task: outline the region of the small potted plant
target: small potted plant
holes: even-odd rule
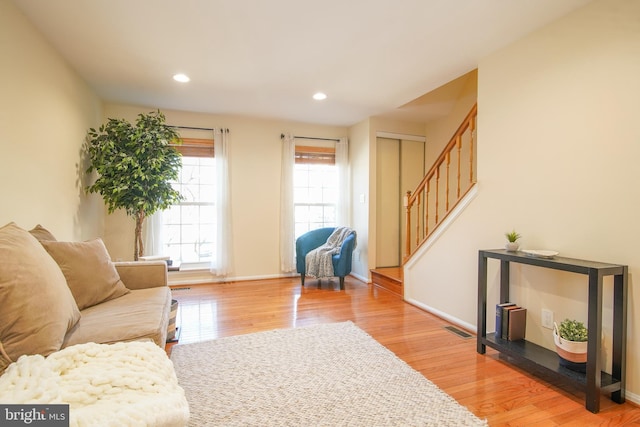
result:
[[[560,365],[579,372],[584,372],[586,371],[588,330],[584,323],[576,320],[564,319],[559,326],[554,321],[554,329],[553,334],[557,352],[560,359]]]
[[[513,231],[505,233],[505,235],[507,239],[506,250],[509,251],[517,251],[519,247],[519,243],[517,243],[517,240],[521,238],[521,235],[514,230]]]

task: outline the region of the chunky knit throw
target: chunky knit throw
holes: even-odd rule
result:
[[[164,351],[152,342],[127,342],[112,344],[102,344],[90,343],[71,346],[51,354],[46,358],[40,355],[21,356],[17,361],[11,364],[0,378],[0,402],[7,404],[70,404],[70,426],[185,426],[189,418],[189,408],[183,390],[178,384],[173,365]]]
[[[325,244],[307,253],[305,259],[306,271],[306,275],[316,278],[325,278],[334,276],[332,260],[333,255],[340,253],[341,247],[345,239],[355,232],[350,227],[337,227],[328,238]]]

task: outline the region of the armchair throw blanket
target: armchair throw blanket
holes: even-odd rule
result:
[[[341,247],[345,239],[355,232],[350,227],[337,227],[328,238],[325,244],[307,253],[305,260],[306,269],[305,274],[316,278],[325,278],[334,276],[332,260],[333,255],[340,253]]]

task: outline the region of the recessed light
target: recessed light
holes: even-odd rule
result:
[[[180,73],[179,74],[175,74],[173,77],[174,80],[180,82],[185,83],[190,81],[190,79],[187,75]]]
[[[323,100],[327,98],[327,95],[324,93],[320,92],[313,94],[313,99],[318,100]]]

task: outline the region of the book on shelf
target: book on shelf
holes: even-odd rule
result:
[[[526,308],[519,307],[508,311],[508,318],[507,339],[511,341],[521,340],[525,338],[526,322]]]
[[[503,310],[502,316],[501,339],[508,340],[508,334],[510,322],[510,313],[515,310],[521,308],[520,306],[513,304],[515,305],[504,307]]]
[[[496,338],[502,338],[502,329],[503,321],[502,321],[504,310],[507,307],[511,306],[515,306],[515,303],[505,302],[506,303],[496,304],[496,311],[495,334]]]

